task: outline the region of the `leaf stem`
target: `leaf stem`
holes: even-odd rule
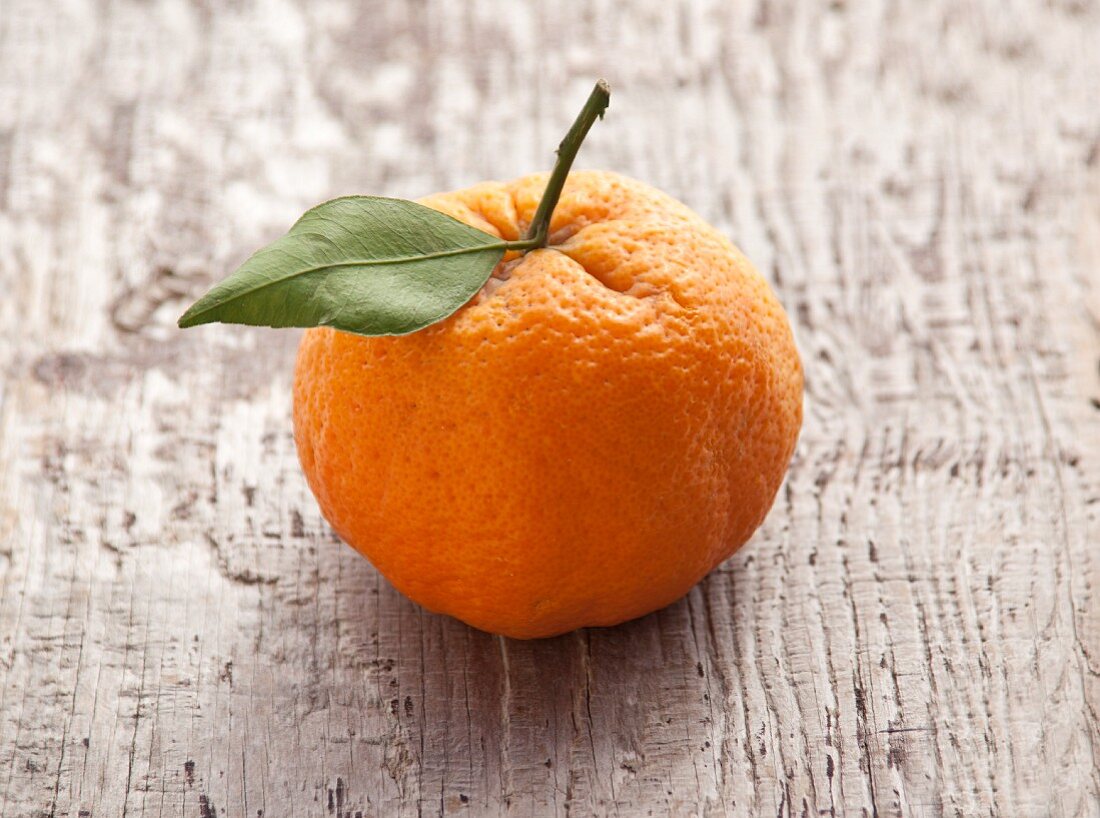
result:
[[[544,247],[548,240],[550,220],[559,199],[568,174],[577,153],[589,130],[597,118],[602,118],[609,103],[610,89],[606,81],[599,79],[578,116],[557,149],[557,159],[524,240],[520,242],[509,242],[509,249],[534,249]]]

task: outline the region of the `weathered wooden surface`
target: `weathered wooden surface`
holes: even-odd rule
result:
[[[1100,816],[1100,6],[1087,0],[868,2],[379,2],[271,0],[217,3],[0,0],[0,814],[7,816],[370,816],[450,814]],[[806,428],[785,491],[757,537],[676,606],[626,626],[533,643],[505,642],[416,609],[328,531],[298,473],[287,404],[295,333],[216,328],[178,333],[173,320],[188,300],[317,200],[349,191],[411,196],[549,166],[550,151],[598,74],[616,86],[611,112],[586,144],[580,164],[616,169],[668,189],[730,233],[776,285],[794,320],[808,375]]]

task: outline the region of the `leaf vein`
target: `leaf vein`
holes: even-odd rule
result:
[[[204,308],[190,311],[183,317],[191,319],[204,315],[269,287],[274,286],[308,275],[330,269],[350,267],[395,265],[420,262],[434,259],[474,253],[490,250],[507,250],[505,242],[499,241],[491,244],[469,246],[418,255],[378,259],[353,259],[337,262],[330,262],[301,269],[280,277],[268,279],[246,289],[239,291]],[[277,248],[290,254],[286,248]]]

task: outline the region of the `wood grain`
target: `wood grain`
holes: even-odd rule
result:
[[[869,2],[623,0],[580,3],[116,0],[1,0],[0,18],[0,815],[15,816],[749,815],[1100,816],[1100,6],[1088,0]],[[530,643],[499,640],[413,607],[331,534],[304,485],[294,454],[287,399],[295,333],[229,328],[177,332],[173,321],[187,302],[316,201],[349,191],[411,196],[541,169],[596,75],[615,86],[611,110],[586,145],[579,163],[629,173],[674,193],[730,234],[773,282],[791,313],[808,374],[807,423],[788,481],[762,531],[678,604],[629,625]]]

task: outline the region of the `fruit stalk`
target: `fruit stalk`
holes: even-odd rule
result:
[[[600,78],[591,92],[583,108],[557,149],[557,159],[529,228],[522,242],[528,250],[545,247],[548,241],[550,221],[563,189],[567,177],[576,155],[590,128],[598,118],[602,118],[609,103],[610,89],[606,81]]]

